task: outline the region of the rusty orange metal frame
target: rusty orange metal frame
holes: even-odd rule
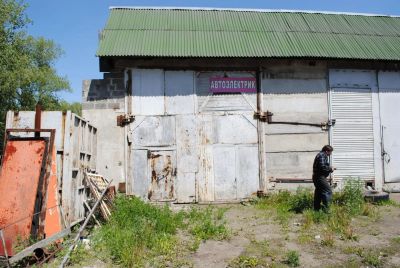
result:
[[[45,222],[47,210],[47,200],[50,198],[49,204],[53,205],[54,201],[51,196],[48,198],[48,192],[54,193],[54,186],[48,183],[57,184],[55,177],[55,158],[54,144],[55,134],[55,129],[7,129],[5,137],[6,144],[0,177],[0,192],[2,197],[2,201],[0,205],[0,228],[4,229],[6,244],[6,249],[1,246],[0,247],[0,255],[4,255],[4,249],[7,250],[8,255],[14,255],[13,246],[18,239],[39,238],[44,238],[45,234]],[[12,136],[11,133],[22,133],[33,133],[35,137],[20,137]],[[52,222],[60,222],[60,215],[53,217]],[[51,137],[40,137],[40,133],[49,133]],[[61,224],[58,225],[61,230]]]

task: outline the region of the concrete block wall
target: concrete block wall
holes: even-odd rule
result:
[[[319,124],[328,120],[327,68],[325,64],[317,62],[311,65],[306,63],[294,62],[288,65],[276,65],[266,68],[262,75],[262,88],[264,95],[264,111],[269,111],[273,113],[272,121],[279,122],[287,122],[287,124],[271,124],[265,123],[265,139],[264,143],[266,158],[266,171],[267,181],[282,180],[303,179],[310,180],[312,176],[312,166],[313,160],[316,154],[324,145],[329,143],[328,131],[315,126],[289,124],[298,122],[303,123]]]
[[[125,100],[126,90],[123,73],[105,73],[103,79],[84,80],[82,92],[82,116],[92,124],[97,127],[98,131],[97,172],[106,177],[108,180],[113,179],[114,186],[120,182],[125,182],[126,177],[124,164],[125,162],[125,129],[117,125],[117,116],[125,114]]]

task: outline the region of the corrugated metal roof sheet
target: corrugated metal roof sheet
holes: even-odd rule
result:
[[[283,12],[265,12],[221,10],[150,9],[114,8],[111,12],[106,27],[102,30],[97,56],[149,56],[172,57],[303,57],[400,60],[400,18],[384,16],[367,16],[357,15]]]

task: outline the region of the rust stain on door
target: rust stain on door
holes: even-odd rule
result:
[[[1,198],[0,207],[0,227],[4,232],[7,251],[9,255],[13,255],[13,248],[18,238],[27,239],[30,237],[32,228],[32,219],[35,209],[36,196],[38,188],[40,175],[46,147],[46,142],[43,140],[15,140],[17,141],[8,140],[6,146],[4,158],[0,176],[0,194]],[[0,242],[0,255],[4,255],[4,248]]]
[[[44,229],[45,237],[49,237],[53,235],[62,230],[61,215],[60,208],[58,205],[59,195],[58,197],[57,170],[56,150],[53,145],[52,156],[51,167],[51,171],[49,181],[47,188],[46,212]]]
[[[159,201],[172,200],[175,196],[174,191],[175,191],[174,187],[176,175],[175,155],[175,151],[158,151],[156,152],[149,152],[148,156],[150,171],[151,180],[148,192],[148,199],[152,201]]]

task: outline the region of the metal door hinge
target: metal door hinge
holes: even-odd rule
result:
[[[121,115],[117,116],[117,126],[121,126],[122,127],[134,121],[135,117],[133,115],[127,114],[123,114],[125,115]]]

